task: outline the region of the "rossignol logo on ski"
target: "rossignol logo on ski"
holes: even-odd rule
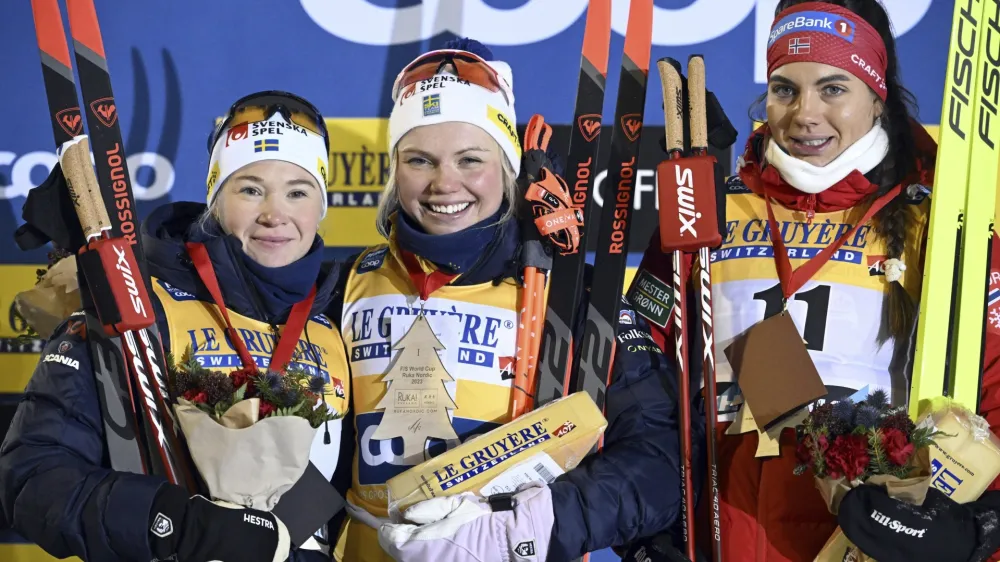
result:
[[[871,519],[897,533],[901,533],[918,538],[923,538],[927,529],[918,529],[909,527],[897,520],[893,519],[877,510],[873,510],[870,516]]]
[[[855,28],[853,23],[843,18],[825,12],[811,11],[804,11],[787,16],[777,23],[771,33],[767,45],[769,49],[778,39],[788,34],[808,31],[828,33],[852,43],[855,35]]]
[[[638,274],[627,296],[629,303],[634,307],[635,311],[657,326],[665,328],[669,320],[671,311],[673,307],[673,294],[670,286],[643,268]]]
[[[601,115],[595,114],[588,114],[586,115],[581,115],[578,119],[578,127],[586,142],[591,142],[596,138],[597,138],[601,130]]]
[[[117,113],[115,101],[112,97],[106,97],[90,102],[89,106],[93,115],[106,127],[112,127],[117,120]]]
[[[631,113],[622,116],[621,121],[622,128],[630,142],[634,142],[638,139],[642,126],[642,117],[637,113]]]
[[[83,123],[79,107],[72,107],[58,112],[55,117],[58,123],[63,130],[72,137],[79,135],[82,131]]]

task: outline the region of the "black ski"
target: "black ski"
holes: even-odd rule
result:
[[[631,0],[611,143],[608,173],[602,193],[603,204],[600,215],[597,246],[585,328],[580,348],[579,367],[571,372],[570,391],[587,391],[600,408],[604,408],[606,390],[611,374],[626,267],[639,146],[641,138],[652,37],[653,0]]]
[[[578,320],[579,300],[583,290],[583,274],[585,262],[587,222],[592,215],[593,199],[590,194],[598,169],[597,163],[610,44],[611,24],[611,0],[590,0],[587,12],[576,102],[565,171],[574,207],[581,211],[584,221],[578,248],[574,253],[555,253],[549,281],[549,292],[539,358],[536,405],[539,406],[569,393],[574,351],[573,328]]]

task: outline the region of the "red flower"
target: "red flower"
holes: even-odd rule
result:
[[[825,459],[828,475],[832,478],[846,477],[849,482],[859,477],[868,465],[870,460],[867,449],[867,441],[864,435],[841,435],[836,438],[825,453]]]
[[[915,448],[913,444],[909,442],[908,438],[900,429],[890,428],[882,431],[882,443],[891,462],[899,466],[905,466],[914,452]]]
[[[234,388],[238,389],[249,381],[250,377],[256,374],[256,372],[246,368],[242,368],[237,370],[230,372],[229,376],[233,383]],[[252,384],[252,380],[250,385],[248,385],[247,391],[249,391]]]
[[[191,402],[198,403],[207,403],[207,396],[204,391],[200,391],[196,389],[190,389],[182,395],[185,399]]]
[[[811,435],[807,435],[797,444],[796,455],[799,463],[806,464],[812,464],[814,451],[818,449],[821,455],[825,453],[829,447],[829,443],[826,435],[821,434],[815,443]]]
[[[268,401],[261,400],[259,404],[259,419],[263,419],[269,414],[275,411],[276,407]]]

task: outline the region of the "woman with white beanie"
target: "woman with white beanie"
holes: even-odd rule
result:
[[[353,461],[342,481],[349,503],[348,516],[341,526],[334,559],[356,561],[567,560],[660,531],[674,522],[680,503],[678,448],[674,380],[666,376],[667,359],[654,345],[618,346],[606,399],[607,427],[603,449],[546,486],[517,492],[507,510],[493,511],[486,502],[468,494],[418,503],[404,513],[407,524],[388,520],[386,480],[409,468],[509,421],[512,381],[501,375],[513,357],[520,312],[523,228],[520,220],[522,149],[517,131],[512,71],[478,42],[462,39],[416,58],[395,80],[389,128],[390,172],[379,206],[377,226],[388,242],[363,251],[352,263],[344,282],[342,310],[339,314],[351,370],[352,415],[343,427]],[[448,394],[432,406],[446,413],[436,421],[404,428],[387,402],[385,374],[393,366],[393,349],[421,310],[446,349],[458,347],[458,353],[443,353],[446,370],[456,380],[445,384]],[[648,326],[636,315],[626,338],[648,339]]]

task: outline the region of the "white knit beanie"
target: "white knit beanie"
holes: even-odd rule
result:
[[[449,122],[462,122],[476,125],[493,137],[502,149],[515,172],[515,176],[519,174],[521,161],[521,145],[516,128],[517,124],[514,103],[512,72],[508,64],[500,61],[487,61],[488,65],[497,71],[506,88],[496,92],[461,79],[449,70],[443,70],[431,78],[401,88],[393,100],[394,104],[389,119],[389,153],[393,152],[400,139],[409,131],[420,126]],[[417,57],[423,58],[435,51]],[[401,72],[396,82],[403,76]]]

